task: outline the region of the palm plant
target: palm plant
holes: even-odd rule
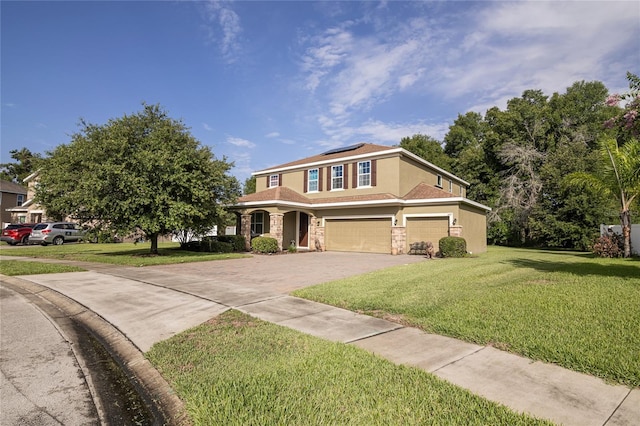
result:
[[[640,142],[636,139],[631,139],[620,145],[614,138],[607,138],[599,141],[599,148],[603,162],[602,170],[599,174],[582,172],[569,174],[568,179],[571,184],[586,187],[617,199],[620,207],[620,217],[624,242],[624,257],[631,257],[631,207],[640,195]]]

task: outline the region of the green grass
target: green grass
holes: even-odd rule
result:
[[[145,266],[206,261],[247,257],[244,253],[228,253],[222,254],[193,252],[180,250],[179,243],[159,243],[159,255],[149,255],[150,243],[136,244],[131,243],[101,244],[80,243],[78,244],[67,244],[59,246],[31,246],[16,248],[0,247],[0,254],[8,256],[19,256],[92,262],[105,263],[127,266]]]
[[[8,260],[0,262],[0,274],[10,276],[44,274],[68,272],[73,272],[84,271],[84,269],[78,267],[66,265],[24,261]]]
[[[567,368],[601,377],[622,384],[640,387],[640,262],[636,259],[600,259],[584,253],[490,247],[489,252],[478,257],[427,261],[393,268],[299,290],[294,295],[401,322],[433,333],[450,336],[481,344],[487,344],[531,358],[559,364]]]
[[[536,425],[549,424],[511,411],[417,369],[393,364],[356,347],[326,341],[286,328],[258,320],[235,311],[229,311],[209,322],[154,345],[147,355],[182,399],[195,425],[307,425],[311,424],[352,425]]]

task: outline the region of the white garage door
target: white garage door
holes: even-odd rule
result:
[[[358,252],[391,253],[391,219],[326,219],[325,236],[325,244],[327,250],[336,251],[353,251]]]
[[[412,243],[424,241],[425,242],[432,242],[437,252],[438,249],[438,243],[440,239],[449,235],[449,217],[424,217],[422,218],[407,218],[407,224],[406,228],[407,242],[406,252],[408,252]]]

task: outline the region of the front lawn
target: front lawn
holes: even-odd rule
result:
[[[159,243],[159,255],[149,255],[150,243],[137,243],[139,244],[127,243],[97,244],[84,243],[66,244],[59,246],[30,246],[18,248],[0,247],[0,254],[8,256],[21,256],[39,258],[59,259],[114,264],[126,266],[142,266],[183,263],[247,257],[245,253],[204,253],[181,250],[178,243]]]
[[[551,424],[512,411],[448,383],[416,368],[396,365],[353,346],[325,341],[287,328],[265,322],[235,311],[229,311],[206,323],[154,345],[147,356],[184,402],[194,425],[216,424],[235,425],[524,425]]]
[[[426,260],[420,263],[397,267],[299,290],[294,295],[364,313],[390,319],[434,333],[458,338],[480,344],[487,344],[535,359],[542,360],[632,386],[640,386],[640,261],[629,259],[600,259],[584,253],[490,247],[489,252],[473,258]]]
[[[0,262],[0,274],[8,276],[43,274],[84,271],[83,268],[67,265],[55,264],[36,262],[12,260],[8,260]]]

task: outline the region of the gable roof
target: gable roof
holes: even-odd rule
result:
[[[422,182],[417,185],[405,195],[402,199],[405,200],[421,200],[428,199],[451,198],[455,198],[456,195],[439,188],[429,185],[423,182]]]
[[[294,161],[271,167],[270,168],[254,172],[253,175],[262,174],[266,172],[289,168],[294,168],[297,166],[328,162],[332,162],[333,160],[348,157],[354,157],[386,151],[393,150],[393,147],[364,143],[356,145],[328,151],[324,153]]]
[[[360,195],[326,198],[310,199],[287,187],[274,187],[255,193],[243,196],[238,199],[235,207],[263,206],[269,204],[294,205],[311,208],[348,207],[370,205],[410,204],[414,205],[421,204],[460,202],[480,208],[486,211],[491,211],[491,208],[481,204],[453,194],[425,183],[420,182],[403,197],[399,198],[389,193],[383,193]]]
[[[0,180],[0,192],[9,193],[19,194],[23,194],[26,195],[27,193],[27,189],[23,186],[19,184],[13,182],[2,180]]]

